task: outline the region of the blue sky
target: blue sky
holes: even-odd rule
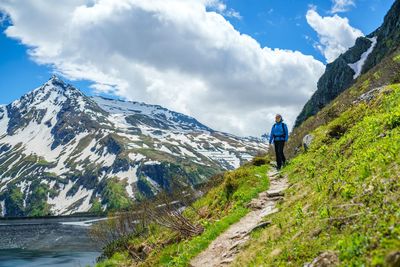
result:
[[[286,49],[300,52],[305,55],[311,55],[317,60],[325,64],[326,60],[323,54],[315,48],[315,43],[319,41],[319,37],[316,31],[307,23],[306,14],[311,9],[315,9],[321,17],[333,16],[332,11],[333,2],[326,0],[322,1],[302,0],[228,0],[219,2],[226,6],[224,10],[220,12],[233,26],[240,33],[249,35],[263,47]],[[25,45],[20,42],[30,33],[22,30],[26,29],[22,22],[17,21],[16,26],[22,25],[20,31],[9,37],[3,32],[10,26],[10,22],[4,21],[1,26],[0,45],[0,103],[7,104],[45,82],[55,70],[70,78],[69,82],[75,85],[87,94],[92,94],[94,89],[89,87],[94,84],[100,84],[99,88],[109,88],[96,91],[101,94],[112,94],[119,97],[160,104],[170,108],[196,116],[198,114],[206,124],[211,116],[201,116],[204,112],[196,110],[187,104],[174,105],[174,102],[167,102],[166,97],[160,99],[142,92],[150,92],[151,86],[141,88],[142,83],[127,82],[128,88],[134,87],[136,91],[127,89],[117,82],[110,82],[111,85],[103,81],[108,79],[95,80],[86,75],[78,75],[64,72],[56,59],[48,59],[42,55],[33,61],[27,53],[29,42],[24,41]],[[354,4],[347,7],[345,12],[336,12],[337,16],[348,18],[350,26],[361,31],[365,34],[369,34],[379,26],[394,0],[353,0]],[[291,113],[295,114],[308,96],[304,96]],[[231,126],[220,125],[219,129],[235,131]],[[170,78],[162,80],[162,85],[168,82]],[[221,121],[227,121],[231,119],[225,116]],[[269,112],[267,117],[272,117],[273,113]],[[43,14],[38,13],[37,17],[43,17]],[[12,21],[14,15],[8,14]],[[222,101],[221,106],[229,104]],[[196,77],[203,75],[195,72]],[[113,80],[122,80],[112,76]],[[272,105],[269,101],[263,105]],[[191,75],[184,73],[184,78]],[[207,7],[211,10],[216,10],[212,7]],[[182,66],[172,66],[176,69]],[[209,83],[207,80],[199,83]],[[233,99],[231,105],[236,105]],[[41,65],[36,62],[47,63]],[[249,128],[243,124],[242,128]],[[44,36],[47,30],[43,29]],[[31,16],[35,16],[34,10]],[[231,11],[237,15],[231,15]],[[171,93],[177,93],[171,89]],[[78,46],[75,50],[80,51]],[[53,63],[58,67],[53,67]],[[239,129],[236,133],[241,133]],[[214,95],[212,99],[216,99]]]
[[[309,36],[316,40],[317,38],[316,32],[308,25],[305,16],[310,5],[315,5],[322,16],[329,16],[332,2],[328,0],[321,1],[295,0],[287,0],[283,1],[273,0],[230,0],[228,5],[234,9],[239,11],[244,18],[240,20],[229,18],[229,20],[240,32],[248,34],[257,39],[262,46],[266,46],[285,49],[298,50],[306,54],[310,54],[324,62],[324,58],[318,51],[314,49],[312,43],[306,40],[304,36]],[[394,1],[392,0],[358,0],[355,7],[350,7],[350,11],[341,13],[338,15],[349,18],[351,26],[360,29],[364,34],[368,34],[380,26],[385,15]]]

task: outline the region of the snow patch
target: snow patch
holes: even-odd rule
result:
[[[0,200],[1,213],[1,217],[5,217],[6,213],[5,200],[1,201]]]
[[[160,185],[155,181],[150,178],[151,177],[145,176],[145,179],[157,190],[155,191],[160,191],[161,189]]]
[[[53,206],[51,210],[57,215],[64,214],[70,214],[74,212],[85,212],[89,210],[91,206],[90,201],[91,195],[93,194],[93,190],[88,190],[82,186],[80,186],[76,193],[72,196],[67,196],[68,191],[73,187],[75,183],[70,180],[67,185],[64,185],[64,187],[56,197],[52,198],[48,198],[47,203]],[[76,209],[72,211],[70,208],[73,204],[82,199],[84,199],[83,203]]]
[[[140,154],[131,153],[128,155],[131,160],[135,162],[137,162],[142,161],[140,160],[147,158],[144,155]]]
[[[17,187],[19,187],[21,192],[24,196],[23,202],[23,206],[24,208],[26,207],[26,203],[28,196],[30,192],[30,187],[32,183],[32,181],[23,181],[18,184],[17,183]],[[41,183],[43,182],[42,180]]]
[[[133,168],[131,167],[126,171],[122,171],[114,174],[114,173],[110,175],[117,177],[119,180],[128,179],[128,181],[132,181],[132,183],[136,181],[137,181],[136,170],[137,172],[137,167]]]
[[[160,145],[162,146],[158,148],[158,150],[169,154],[173,155],[177,157],[179,157],[182,155],[173,152],[167,147],[163,145]]]
[[[143,164],[146,165],[158,165],[162,163],[158,161],[149,160],[151,161],[147,161]]]
[[[187,149],[181,146],[182,147],[178,147],[183,155],[186,155],[190,157],[198,159],[198,157],[193,153]]]
[[[71,156],[71,155],[77,147],[82,139],[89,135],[89,133],[88,132],[85,132],[78,134],[71,142],[64,147],[61,147],[61,151],[59,153],[57,157],[57,165],[53,168],[46,170],[51,173],[55,173],[57,175],[61,175],[67,172],[68,170],[65,165],[65,163]],[[76,159],[75,162],[77,161]]]
[[[17,165],[23,156],[22,155],[20,156],[15,160],[11,157],[5,161],[1,164],[0,165],[1,166],[7,166],[7,170],[4,173],[0,174],[0,177],[5,176],[5,174],[6,174],[10,171],[11,171],[14,166]],[[7,164],[12,160],[14,161],[10,164]]]
[[[23,129],[18,130],[16,134],[2,138],[2,142],[6,143],[12,146],[22,143],[25,149],[24,149],[23,153],[27,155],[35,154],[35,155],[43,157],[47,161],[53,160],[60,154],[62,147],[60,146],[56,149],[52,150],[51,146],[54,140],[53,136],[50,128],[44,125],[39,124],[35,121],[31,121],[28,126]]]
[[[216,161],[222,164],[226,162],[232,168],[236,168],[240,167],[240,158],[239,158],[234,154],[228,151],[222,151],[218,150],[214,151],[202,150],[198,150],[199,153],[213,161]]]
[[[0,112],[0,117],[2,117],[2,119],[0,119],[0,137],[5,134],[7,133],[8,125],[9,122],[8,113],[6,109],[6,107],[2,106],[1,105],[0,110],[3,112]]]
[[[372,42],[370,47],[367,51],[362,54],[360,60],[354,63],[350,64],[347,65],[351,68],[352,68],[355,73],[353,77],[353,79],[355,79],[359,77],[361,75],[362,69],[368,57],[373,51],[377,43],[377,37],[373,37],[371,38],[367,38]]]
[[[120,180],[127,179],[127,185],[125,188],[130,198],[135,199],[134,194],[132,186],[134,183],[138,181],[137,173],[138,167],[138,166],[134,167],[135,168],[130,167],[130,168],[128,171],[124,172],[120,172],[115,175],[115,176],[119,178]]]
[[[114,125],[117,129],[122,130],[128,131],[131,126],[126,122],[125,115],[123,114],[110,114],[110,115],[108,118]]]

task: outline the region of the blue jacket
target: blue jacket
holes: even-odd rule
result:
[[[287,126],[285,123],[281,122],[277,123],[276,123],[272,126],[269,143],[271,144],[275,141],[288,141],[288,135],[289,135]]]

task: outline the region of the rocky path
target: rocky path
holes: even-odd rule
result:
[[[283,199],[283,191],[288,187],[287,178],[285,177],[281,178],[277,172],[269,172],[268,175],[270,178],[270,189],[259,194],[258,198],[252,200],[249,206],[252,210],[238,222],[232,225],[224,233],[219,236],[210,244],[208,248],[192,260],[190,266],[195,267],[202,267],[223,266],[231,263],[239,252],[242,245],[250,239],[249,234],[255,229],[267,226],[271,222],[263,222],[263,217],[278,211],[275,206],[276,206],[277,201]]]

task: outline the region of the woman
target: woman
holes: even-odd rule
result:
[[[271,144],[274,143],[276,156],[277,168],[279,171],[284,164],[285,164],[286,160],[285,156],[284,155],[284,147],[285,143],[288,139],[288,130],[287,126],[283,121],[281,114],[277,114],[275,118],[275,123],[272,127],[270,137],[269,143]]]

